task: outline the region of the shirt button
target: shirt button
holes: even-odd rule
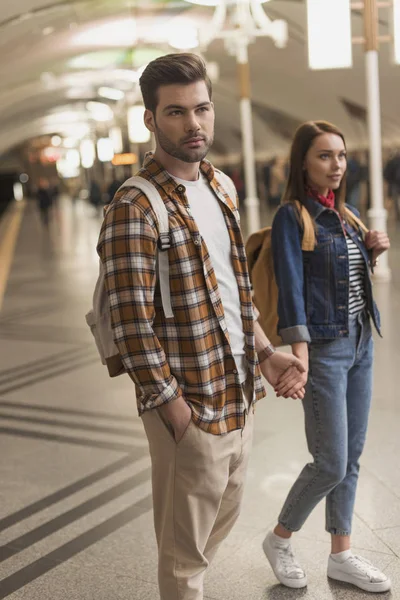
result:
[[[234,373],[235,375],[239,373],[238,372],[235,368],[233,371],[233,375]]]
[[[176,189],[177,189],[177,191],[181,193],[185,191],[185,187],[183,185],[179,185]]]
[[[197,238],[194,240],[195,245],[199,245],[201,244],[201,240]]]

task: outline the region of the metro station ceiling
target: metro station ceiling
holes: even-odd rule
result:
[[[191,17],[202,27],[206,27],[212,15],[213,8],[194,5],[182,0],[0,0],[0,154],[35,136],[56,133],[67,135],[78,128],[95,126],[87,119],[86,102],[99,100],[98,89],[103,86],[125,90],[127,102],[134,102],[138,93],[136,81],[141,68],[157,55],[174,50],[163,41],[164,31]],[[251,69],[255,143],[258,155],[272,155],[287,149],[289,139],[296,125],[304,120],[324,118],[332,121],[344,129],[351,146],[365,147],[367,143],[364,59],[362,45],[354,48],[354,67],[350,69],[317,72],[308,70],[306,35],[306,8],[303,0],[272,0],[262,6],[271,19],[283,18],[289,23],[289,43],[286,49],[276,48],[270,38],[258,38],[249,48]],[[215,152],[223,154],[240,153],[240,133],[235,58],[229,55],[221,41],[214,41],[204,55],[207,61],[217,63],[219,74],[214,84],[217,119]],[[390,45],[384,45],[380,53],[383,132],[385,145],[400,145],[400,67],[393,64]],[[353,12],[353,34],[362,34],[362,16]],[[386,35],[390,29],[386,13],[382,11],[381,32]],[[341,31],[326,32],[329,43],[334,43]],[[94,26],[104,28],[101,39],[90,34]],[[110,99],[110,104],[118,115],[121,105]]]

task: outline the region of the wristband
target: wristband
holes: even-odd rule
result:
[[[276,348],[271,344],[268,344],[262,351],[258,352],[258,357],[259,363],[261,363],[268,359],[276,352]]]

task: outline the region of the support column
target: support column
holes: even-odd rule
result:
[[[236,41],[236,53],[238,69],[240,96],[240,105],[242,140],[242,150],[243,154],[246,195],[245,204],[247,217],[248,231],[248,235],[261,228],[260,220],[259,201],[257,194],[257,190],[254,147],[251,100],[250,97],[250,75],[248,59],[248,42],[243,38]]]
[[[378,44],[378,9],[376,0],[364,0],[365,37],[366,43],[366,67],[369,149],[369,166],[371,193],[371,206],[368,212],[368,218],[370,229],[374,230],[387,231],[387,212],[384,207],[383,180],[382,145],[381,118]],[[384,281],[388,281],[392,278],[388,262],[388,255],[386,251],[380,258],[380,263],[375,272],[375,278]]]

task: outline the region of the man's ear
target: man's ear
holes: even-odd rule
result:
[[[144,115],[144,122],[148,130],[152,132],[153,134],[155,131],[155,123],[154,116],[153,112],[148,109],[146,109]]]

